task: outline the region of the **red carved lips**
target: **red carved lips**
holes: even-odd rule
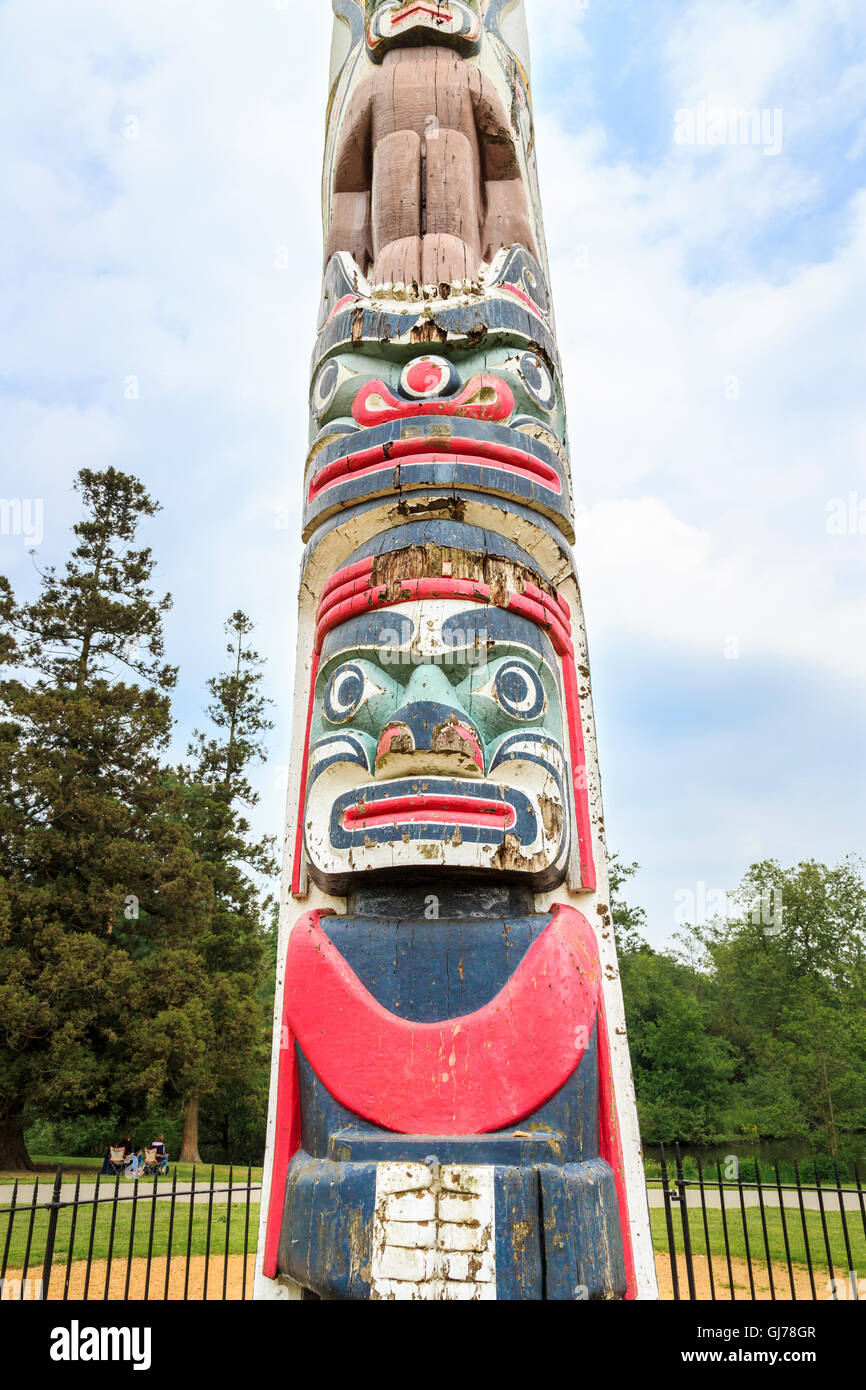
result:
[[[513,828],[517,816],[512,805],[492,800],[429,793],[399,797],[352,805],[343,814],[342,823],[345,830],[354,830],[413,823],[467,825],[505,830]]]

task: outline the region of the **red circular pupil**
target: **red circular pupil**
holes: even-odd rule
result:
[[[425,394],[438,388],[441,382],[441,369],[431,362],[418,362],[409,367],[407,374],[407,384],[412,391],[421,394]]]

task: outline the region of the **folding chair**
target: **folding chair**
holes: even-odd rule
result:
[[[164,1153],[160,1153],[153,1148],[148,1148],[144,1150],[144,1162],[143,1169],[145,1176],[156,1176],[168,1173],[168,1162]]]
[[[108,1169],[111,1175],[121,1176],[123,1173],[125,1158],[125,1150],[123,1145],[117,1146],[110,1146],[108,1152]]]

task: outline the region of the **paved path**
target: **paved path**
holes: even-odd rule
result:
[[[825,1188],[822,1193],[825,1212],[838,1214],[840,1210],[839,1194],[835,1189]],[[845,1212],[860,1212],[860,1199],[856,1189],[842,1189]],[[718,1187],[714,1189],[705,1184],[705,1196],[707,1209],[721,1209],[721,1199]],[[820,1211],[819,1194],[815,1191],[802,1191],[803,1207],[810,1211]],[[740,1195],[736,1188],[725,1188],[725,1210],[740,1210]],[[763,1189],[764,1204],[766,1208],[779,1209],[779,1198],[777,1190],[768,1188]],[[651,1208],[664,1207],[663,1191],[657,1187],[650,1187],[649,1192],[649,1204]],[[799,1197],[797,1191],[783,1188],[784,1207],[799,1209]],[[744,1188],[743,1201],[746,1207],[759,1207],[759,1196],[757,1190]],[[701,1208],[701,1195],[699,1189],[687,1188],[687,1203],[690,1208]],[[672,1201],[673,1212],[679,1211],[679,1201]]]
[[[860,1199],[856,1189],[843,1189],[845,1212],[860,1213]],[[839,1213],[839,1197],[834,1188],[823,1189],[824,1208],[827,1213]],[[725,1210],[740,1210],[740,1197],[737,1188],[725,1188]],[[228,1199],[228,1181],[215,1181],[213,1204],[225,1204]],[[704,1185],[707,1209],[721,1209],[719,1189]],[[29,1207],[33,1201],[33,1184],[18,1188],[17,1207]],[[112,1202],[116,1181],[107,1178],[100,1186],[99,1202]],[[816,1191],[803,1191],[803,1207],[810,1211],[820,1211],[819,1196]],[[665,1204],[660,1187],[649,1187],[649,1204],[651,1208],[661,1208]],[[39,1206],[50,1200],[53,1185],[51,1179],[39,1182]],[[768,1187],[764,1189],[764,1207],[779,1209],[778,1191]],[[79,1193],[79,1201],[92,1201],[96,1192],[95,1182],[82,1183]],[[799,1198],[796,1190],[783,1189],[785,1208],[799,1208]],[[133,1196],[134,1182],[122,1179],[117,1187],[120,1200]],[[192,1191],[190,1182],[178,1182],[177,1199],[188,1204]],[[742,1196],[748,1208],[760,1206],[757,1190],[745,1188]],[[687,1195],[688,1208],[701,1208],[701,1197],[699,1189],[688,1188]],[[2,1185],[0,1189],[0,1207],[8,1207],[12,1200],[13,1185]],[[140,1198],[147,1198],[153,1193],[153,1180],[139,1180],[138,1193]],[[65,1202],[72,1202],[76,1188],[73,1182],[63,1184],[60,1198]],[[162,1179],[157,1188],[161,1202],[165,1202],[171,1193],[171,1182]],[[195,1205],[207,1204],[210,1193],[196,1184]],[[246,1202],[246,1187],[240,1187],[232,1191],[232,1202]],[[252,1190],[251,1202],[260,1201],[260,1190]],[[677,1211],[680,1203],[673,1201],[672,1210]]]

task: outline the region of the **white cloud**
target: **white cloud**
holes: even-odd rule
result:
[[[540,134],[555,301],[570,406],[575,494],[590,509],[577,550],[579,564],[596,597],[589,609],[590,632],[606,617],[620,625],[630,615],[638,626],[701,646],[722,640],[716,634],[740,632],[756,657],[795,657],[839,678],[862,677],[863,642],[852,657],[844,636],[866,626],[866,596],[850,595],[852,557],[866,537],[827,536],[827,503],[863,486],[866,411],[859,366],[866,358],[866,194],[852,198],[831,260],[802,267],[780,284],[755,263],[708,286],[693,276],[693,246],[720,242],[731,213],[702,201],[703,174],[688,179],[674,157],[648,173],[605,162],[605,147],[595,134],[570,136],[545,116]],[[676,599],[686,537],[689,591]],[[667,225],[672,205],[688,209],[678,229]],[[553,177],[556,168],[570,170],[569,179]],[[586,268],[576,248],[587,247]],[[623,551],[620,527],[630,542]]]
[[[722,6],[715,0],[694,0],[680,9],[665,44],[665,70],[671,93],[687,102],[704,99],[726,107],[779,106],[782,94],[801,95],[814,84],[822,87],[829,98],[826,80],[827,66],[834,62],[836,41],[842,41],[850,51],[866,37],[866,15],[857,0],[726,0]],[[832,98],[844,104],[846,97],[834,81]]]
[[[851,640],[854,632],[866,633],[866,596],[847,597],[834,592],[833,573],[826,559],[830,545],[866,548],[866,537],[841,537],[800,546],[796,562],[773,544],[737,549],[726,535],[716,542],[708,531],[684,523],[657,499],[602,501],[577,517],[577,550],[591,632],[616,633],[619,641],[638,639],[666,648],[683,647],[698,662],[706,658],[789,663],[812,671],[821,669],[835,679],[863,682],[866,677],[866,643]]]

